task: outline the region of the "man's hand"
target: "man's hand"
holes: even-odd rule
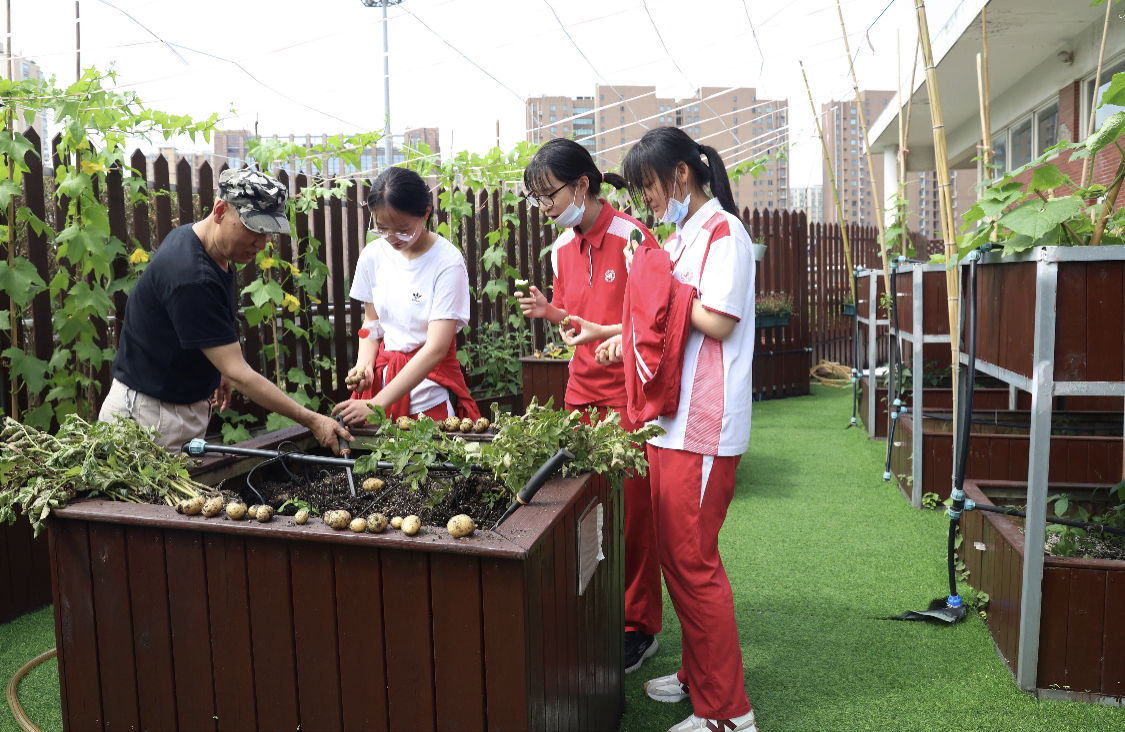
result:
[[[595,351],[595,359],[599,364],[608,365],[619,363],[623,360],[622,351],[622,339],[620,333],[610,338],[597,347]]]
[[[310,430],[320,445],[331,449],[335,455],[340,453],[338,441],[342,438],[350,443],[353,439],[351,433],[342,425],[332,418],[323,415],[317,414],[310,424],[306,425]]]
[[[548,301],[545,295],[535,286],[531,285],[527,294],[519,290],[514,293],[521,310],[525,317],[546,317],[548,310]]]
[[[216,412],[221,412],[228,408],[230,404],[232,392],[230,383],[227,378],[223,375],[219,385],[210,397],[210,406]]]

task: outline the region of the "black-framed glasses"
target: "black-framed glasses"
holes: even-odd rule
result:
[[[571,183],[564,183],[553,191],[543,195],[537,195],[530,193],[524,195],[531,206],[540,206],[544,208],[550,208],[553,204],[553,197]]]

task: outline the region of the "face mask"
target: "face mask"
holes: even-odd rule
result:
[[[578,225],[581,221],[584,215],[585,209],[585,199],[581,206],[577,206],[572,199],[572,203],[560,214],[552,219],[555,224],[561,228],[571,228]],[[577,187],[575,187],[575,193],[574,197],[576,200],[577,194]]]
[[[685,197],[683,201],[677,201],[675,197],[677,182],[674,181],[674,188],[673,193],[666,204],[666,208],[661,218],[661,223],[672,223],[678,226],[682,224],[687,215],[690,201],[690,191]]]

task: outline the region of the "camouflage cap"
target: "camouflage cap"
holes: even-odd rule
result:
[[[289,193],[278,180],[257,170],[249,168],[227,169],[220,175],[218,185],[218,197],[235,207],[243,224],[250,230],[262,234],[290,234],[290,228],[285,206]]]

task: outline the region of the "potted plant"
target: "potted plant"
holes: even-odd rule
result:
[[[1125,545],[1121,537],[1052,524],[1048,529],[1045,545],[1038,661],[1034,686],[1040,697],[1117,702],[1125,693],[1125,665],[1120,663],[1121,619],[1125,609]],[[971,510],[961,516],[960,558],[969,583],[987,598],[986,622],[1001,656],[1014,672],[1021,643],[1020,600],[1025,548],[1023,519]],[[1086,520],[1112,527],[1125,528],[1125,486],[1052,483],[1049,515]],[[990,480],[965,481],[966,496],[980,504],[1024,504],[1027,483]]]
[[[523,388],[520,358],[529,352],[531,345],[531,335],[523,318],[517,317],[505,328],[501,322],[492,321],[457,351],[458,359],[468,376],[468,384],[483,414],[488,412],[491,404],[497,403],[506,411],[517,413],[524,407],[522,395]]]
[[[856,306],[854,298],[849,294],[847,294],[842,297],[840,302],[841,304],[842,314],[846,317],[856,317]]]
[[[790,294],[780,291],[770,291],[759,295],[755,302],[755,324],[757,328],[773,328],[786,327],[789,323],[790,316],[794,314],[793,298]]]
[[[302,483],[345,479],[340,468],[302,472],[294,455],[316,445],[306,430],[295,426],[237,447],[272,453],[265,463],[226,456],[205,459],[190,476],[212,487],[187,482],[181,456],[171,457],[138,436],[107,437],[101,424],[81,428],[91,439],[62,440],[41,434],[0,446],[6,475],[28,443],[46,443],[50,481],[21,479],[0,489],[9,507],[50,509],[52,568],[64,726],[176,729],[224,728],[559,729],[616,728],[623,706],[623,545],[619,470],[644,469],[643,453],[632,445],[652,434],[624,432],[615,416],[582,424],[578,415],[535,407],[524,417],[503,419],[490,440],[472,443],[439,435],[431,419],[413,423],[404,430],[388,421],[378,425],[371,450],[394,467],[376,467],[387,488],[468,457],[478,466],[430,487],[427,503],[459,491],[472,501],[481,469],[505,486],[497,506],[503,511],[513,482],[532,484],[543,454],[565,447],[575,459],[497,527],[483,522],[462,537],[450,526],[423,526],[415,532],[341,521],[324,509],[349,497],[347,488],[328,492],[319,519],[299,516],[316,507],[314,493],[296,494]],[[277,480],[289,480],[287,502],[272,494],[263,505],[294,512],[254,511],[255,521],[231,513],[231,491],[261,491]],[[229,502],[217,514],[193,504],[178,513],[160,501],[169,488],[181,493],[208,492]],[[116,500],[93,498],[63,503],[92,484]],[[365,491],[372,506],[386,499],[380,486]],[[574,668],[599,668],[598,674],[571,674]],[[486,487],[476,503],[495,493]]]

